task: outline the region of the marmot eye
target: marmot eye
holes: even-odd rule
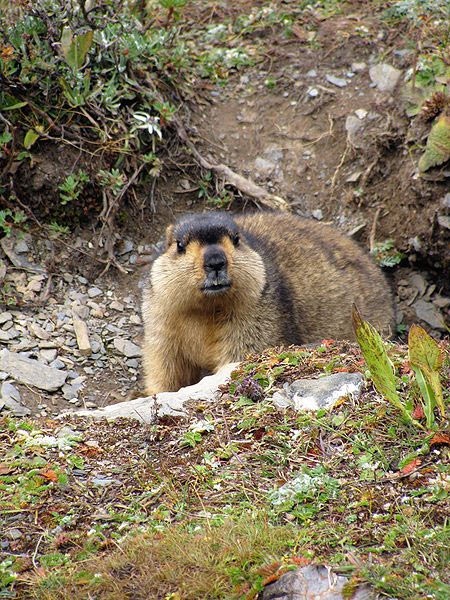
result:
[[[185,246],[182,242],[177,240],[177,249],[178,253],[183,253],[185,250]]]
[[[235,234],[232,238],[233,245],[237,247],[239,245],[240,239],[238,234]]]

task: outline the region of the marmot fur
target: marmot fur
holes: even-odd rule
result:
[[[393,303],[388,286],[380,270],[353,241],[329,226],[289,214],[265,212],[235,216],[220,212],[187,215],[166,229],[166,249],[152,264],[148,284],[144,290],[142,307],[145,338],[143,350],[143,359],[148,395],[163,391],[174,391],[198,381],[205,372],[214,372],[228,362],[241,360],[249,353],[262,351],[270,346],[311,343],[326,338],[354,340],[351,315],[352,303],[356,303],[362,315],[385,334],[391,333],[394,321]]]

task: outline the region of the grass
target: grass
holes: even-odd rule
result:
[[[274,350],[247,362],[218,402],[192,407],[188,420],[167,419],[149,427],[122,420],[113,424],[72,420],[65,424],[49,421],[18,425],[15,421],[3,422],[0,515],[10,550],[3,565],[5,589],[11,588],[30,598],[109,598],[165,597],[172,592],[182,598],[252,598],[267,577],[278,577],[280,569],[309,561],[334,565],[357,581],[370,581],[378,591],[401,598],[444,598],[449,582],[447,570],[448,552],[448,435],[444,434],[448,421],[440,420],[440,430],[430,435],[401,419],[397,410],[377,395],[370,384],[359,400],[344,399],[331,412],[303,413],[277,410],[270,400],[271,393],[291,378],[363,369],[360,351],[352,345],[328,342],[314,350]],[[444,345],[445,358],[441,376],[444,391],[449,388],[449,347]],[[407,358],[407,348],[396,347],[396,363]],[[10,531],[19,528],[23,536],[11,539]],[[409,389],[406,385],[399,392],[403,401]]]

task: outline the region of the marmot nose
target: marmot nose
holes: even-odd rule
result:
[[[210,245],[204,252],[204,268],[206,273],[210,273],[214,272],[218,273],[222,270],[227,267],[227,259],[223,249],[216,245]]]

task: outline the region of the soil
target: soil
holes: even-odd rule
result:
[[[375,19],[364,13],[364,6],[357,2],[351,14],[331,17],[318,23],[316,51],[303,41],[300,34],[291,39],[283,38],[273,30],[267,30],[264,42],[270,50],[264,62],[232,75],[226,86],[203,85],[209,101],[190,105],[189,135],[201,153],[215,162],[221,162],[287,200],[294,212],[331,223],[347,232],[368,249],[393,238],[395,248],[407,255],[401,266],[387,272],[397,294],[399,325],[419,322],[437,337],[443,336],[449,305],[449,230],[438,224],[437,216],[446,212],[442,202],[448,188],[448,181],[438,173],[435,181],[417,176],[417,152],[410,147],[422,139],[419,126],[406,117],[400,95],[380,92],[371,81],[368,71],[381,54],[404,74],[410,63],[402,37],[390,33]],[[146,269],[140,266],[175,216],[188,210],[212,209],[211,203],[199,197],[198,172],[191,159],[180,148],[156,183],[128,205],[128,212],[120,215],[120,227],[116,247],[125,239],[130,239],[138,250],[133,263],[128,254],[124,263],[128,273],[112,270],[99,277],[102,266],[74,248],[84,247],[89,255],[89,215],[98,209],[99,198],[92,197],[77,231],[65,237],[65,245],[53,259],[54,277],[50,293],[53,303],[62,303],[69,287],[95,285],[110,291],[119,302],[131,294],[135,305],[125,315],[138,312],[141,283]],[[65,175],[79,168],[93,169],[94,164],[85,163],[67,146],[61,148],[37,146],[39,152],[31,167],[19,168],[16,189],[23,198],[31,193],[35,200],[29,206],[39,217],[46,218],[43,199]],[[140,384],[127,382],[126,372],[108,363],[88,385],[89,396],[100,406],[140,393]],[[50,411],[61,410],[61,403],[42,394],[33,401],[33,391],[22,389],[23,399],[32,409],[47,404]],[[260,208],[249,198],[237,196],[228,208],[235,210]],[[420,298],[433,313],[434,319],[420,320],[414,305]],[[229,7],[221,6],[213,16],[219,22],[238,8],[234,3]],[[376,43],[357,34],[357,25],[363,23],[377,39]],[[64,284],[60,278],[68,273],[76,277],[71,286]],[[342,88],[329,81],[326,76],[338,77],[345,82]],[[136,326],[129,334],[139,344],[141,330]],[[349,116],[360,121],[355,131],[349,131]],[[39,310],[50,315],[54,309],[48,304]],[[87,278],[88,284],[78,284],[78,275]]]

